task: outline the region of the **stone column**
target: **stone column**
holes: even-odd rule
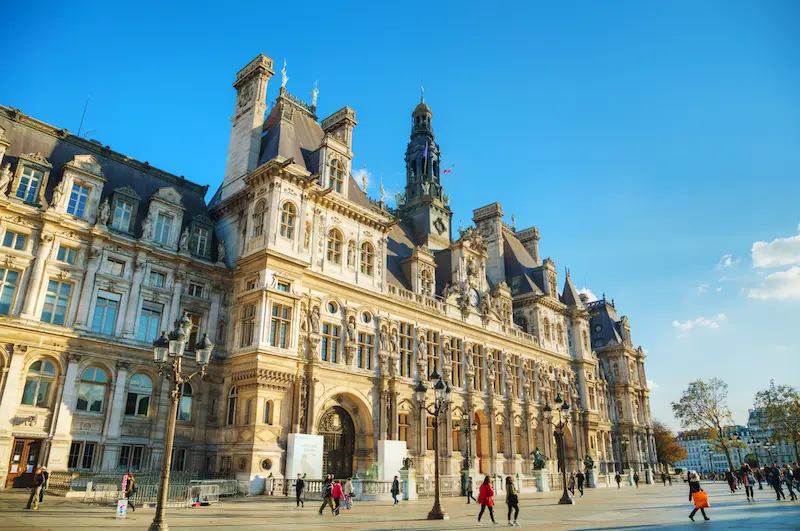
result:
[[[80,296],[75,328],[87,329],[89,326],[88,317],[91,304],[91,296],[97,272],[100,265],[101,249],[91,247],[88,252],[88,256],[87,269],[85,273]]]
[[[140,257],[135,260],[134,269],[129,297],[126,306],[123,333],[123,337],[127,339],[134,339],[136,336],[136,314],[139,307],[139,300],[144,271],[144,259]]]
[[[28,283],[27,295],[25,299],[21,315],[22,318],[36,320],[34,314],[39,297],[42,282],[42,278],[46,262],[48,260],[53,247],[54,237],[51,233],[42,233],[40,237],[40,241]]]
[[[217,327],[219,319],[220,301],[220,294],[223,288],[223,284],[219,282],[214,282],[212,286],[212,291],[210,295],[210,299],[211,303],[209,312],[207,330],[200,330],[199,340],[203,333],[208,333],[209,340],[216,345],[217,341]]]
[[[81,358],[80,354],[71,353],[67,354],[68,361],[67,370],[63,380],[63,390],[60,403],[55,406],[58,408],[55,428],[53,432],[53,441],[50,452],[48,464],[51,470],[67,470],[68,461],[69,443],[71,439],[72,422],[77,399],[78,383],[78,368]]]
[[[379,429],[378,440],[387,440],[389,420],[387,417],[390,390],[388,388],[386,376],[382,376],[379,381],[380,398],[379,399],[379,410],[378,415]]]
[[[173,321],[179,319],[182,314],[181,301],[181,297],[183,293],[183,288],[186,277],[184,271],[175,271],[175,279],[173,287],[173,295],[170,306],[168,322],[161,327],[171,331]]]
[[[22,391],[24,372],[24,357],[27,347],[23,347],[15,344],[11,350],[11,359],[8,367],[4,368],[5,376],[5,387],[1,396],[0,394],[0,433],[9,432],[13,429],[12,420],[19,405]]]
[[[118,361],[117,366],[118,370],[110,405],[108,409],[109,415],[108,427],[104,438],[107,442],[105,451],[103,457],[103,468],[107,470],[115,468],[117,462],[118,444],[121,433],[122,417],[125,407],[125,392],[128,372],[131,367],[131,363],[126,361]]]

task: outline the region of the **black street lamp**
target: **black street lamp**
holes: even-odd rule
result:
[[[472,435],[478,431],[478,426],[477,422],[473,421],[470,424],[470,416],[465,413],[462,418],[462,424],[456,423],[453,425],[453,429],[464,435],[465,438],[466,454],[464,458],[464,468],[462,472],[462,484],[466,485],[469,480],[469,473],[471,469],[471,441]]]
[[[708,449],[707,452],[710,467],[709,472],[710,475],[714,471],[712,458],[714,453],[712,449]]]
[[[737,453],[739,458],[739,462],[740,468],[743,463],[741,451],[741,446],[739,442],[742,437],[737,433],[731,433],[729,437],[732,442],[732,445],[737,449]]]
[[[435,393],[435,401],[432,405],[432,410],[426,403],[427,386],[420,380],[415,389],[415,396],[421,412],[423,409],[434,417],[433,422],[434,431],[435,471],[435,501],[431,511],[427,514],[427,519],[436,520],[450,519],[448,515],[442,511],[440,504],[440,481],[439,458],[439,432],[440,416],[449,409],[450,403],[450,387],[441,378],[435,368],[433,372],[430,376],[430,381]]]
[[[165,331],[153,344],[154,349],[154,361],[157,365],[159,374],[163,375],[172,385],[170,392],[170,412],[167,419],[167,428],[164,446],[164,450],[155,517],[150,527],[150,531],[168,531],[169,527],[164,517],[164,511],[167,501],[168,486],[172,457],[172,453],[178,408],[183,389],[183,384],[196,376],[205,377],[213,346],[205,333],[201,340],[195,345],[196,362],[200,365],[200,369],[186,376],[182,374],[182,359],[192,326],[191,321],[186,313],[181,318],[174,321],[175,329],[168,336]],[[171,365],[167,365],[168,357],[172,358]]]
[[[566,449],[564,443],[564,430],[568,424],[569,418],[568,413],[570,408],[569,404],[561,399],[560,394],[558,394],[555,400],[555,409],[558,413],[558,423],[553,420],[553,410],[548,403],[543,407],[544,421],[553,426],[555,434],[558,435],[558,440],[560,451],[563,486],[563,493],[561,498],[558,503],[561,504],[574,504],[567,491],[566,468]]]

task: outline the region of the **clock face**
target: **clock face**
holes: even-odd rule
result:
[[[602,325],[599,325],[599,324],[595,326],[595,332],[599,332],[598,333],[602,330]]]
[[[470,290],[469,295],[469,302],[471,306],[476,307],[478,306],[479,302],[479,296],[477,291],[474,288]]]

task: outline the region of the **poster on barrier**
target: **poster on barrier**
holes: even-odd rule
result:
[[[126,499],[122,499],[117,501],[117,518],[124,518],[127,516],[128,500]]]
[[[324,440],[323,436],[318,435],[300,434],[289,434],[287,448],[286,471],[286,477],[293,478],[299,473],[310,479],[317,479],[323,477],[323,448]]]

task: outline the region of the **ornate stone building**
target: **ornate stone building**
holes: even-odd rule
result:
[[[446,473],[457,474],[465,460],[466,442],[453,425],[466,415],[480,426],[469,444],[476,472],[530,475],[534,448],[555,458],[553,430],[543,421],[542,407],[560,396],[572,405],[565,441],[568,469],[578,469],[588,453],[602,469],[646,468],[655,462],[643,352],[633,346],[627,317],[619,317],[612,302],[582,299],[567,273],[560,282],[552,259],[540,258],[538,229],[517,230],[505,223],[499,202],[474,210],[473,226],[454,235],[430,108],[422,100],[412,113],[411,138],[406,150],[407,183],[394,208],[368,197],[351,176],[356,111],[346,106],[320,121],[316,114],[316,92],[310,105],[288,94],[284,74],[279,95],[269,110],[265,101],[274,61],[261,54],[236,75],[237,92],[225,176],[208,205],[203,201],[207,189],[5,107],[0,108],[0,274],[0,468],[8,486],[21,482],[29,465],[39,461],[54,470],[155,469],[160,464],[168,405],[166,389],[152,362],[152,340],[184,311],[195,323],[188,351],[203,332],[216,344],[209,378],[186,386],[179,411],[174,468],[235,472],[242,481],[284,473],[289,433],[323,434],[325,468],[337,474],[363,473],[375,460],[379,440],[404,440],[419,472],[428,474],[434,462],[433,421],[415,404],[413,387],[436,369],[451,386],[453,401],[440,446]]]

